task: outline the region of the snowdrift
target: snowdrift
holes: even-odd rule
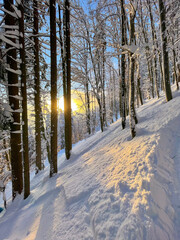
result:
[[[112,124],[104,133],[98,133],[79,143],[73,148],[71,160],[65,162],[63,153],[59,155],[59,173],[49,180],[49,167],[32,179],[31,194],[28,199],[24,200],[19,196],[11,205],[9,201],[7,211],[0,220],[0,239],[18,240],[87,240],[180,240],[180,204],[180,149],[180,94],[176,92],[170,102],[166,103],[163,95],[160,99],[150,100],[137,110],[139,122],[137,126],[137,137],[131,140],[129,126],[125,130],[121,130],[121,121]]]

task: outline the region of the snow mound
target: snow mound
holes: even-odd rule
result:
[[[155,99],[149,101],[137,110],[139,122],[137,126],[137,137],[131,140],[128,124],[126,129],[122,131],[120,120],[113,124],[104,133],[98,133],[79,143],[73,148],[71,160],[64,162],[64,153],[59,156],[59,173],[49,180],[49,167],[34,177],[31,186],[31,194],[25,201],[20,197],[10,204],[5,214],[0,220],[0,239],[19,240],[30,240],[34,239],[39,240],[111,240],[180,240],[180,231],[178,227],[180,223],[180,175],[180,149],[180,95],[177,91],[174,95],[174,99],[167,103],[162,95],[159,100]]]

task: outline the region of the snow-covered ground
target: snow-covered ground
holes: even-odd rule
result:
[[[49,180],[49,168],[34,177],[31,186],[31,195],[25,201],[19,196],[12,204],[8,201],[8,209],[0,220],[0,240],[97,240],[180,240],[180,234],[180,120],[180,93],[173,92],[174,99],[166,104],[164,95],[159,99],[150,100],[137,110],[139,122],[137,126],[137,136],[131,141],[129,125],[122,132],[120,120],[113,124],[103,133],[99,132],[93,136],[77,144],[73,148],[71,161],[64,161],[64,153],[59,156],[59,173]]]

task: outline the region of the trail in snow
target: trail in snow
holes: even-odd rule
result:
[[[49,180],[49,167],[33,178],[31,186],[31,195],[25,200],[17,199],[9,206],[7,211],[0,221],[0,240],[78,240],[165,240],[180,240],[179,228],[180,210],[179,206],[180,194],[180,154],[179,150],[180,130],[179,126],[180,120],[180,94],[176,92],[174,99],[166,104],[164,98],[151,100],[137,110],[139,121],[137,128],[137,137],[131,140],[128,123],[126,129],[122,131],[120,121],[116,122],[103,133],[99,132],[93,136],[79,143],[73,148],[71,160],[66,162],[61,154],[59,161],[59,173]]]

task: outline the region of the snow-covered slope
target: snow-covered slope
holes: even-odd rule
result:
[[[64,161],[64,155],[59,156],[59,173],[50,180],[48,167],[32,180],[31,195],[25,200],[19,198],[9,205],[7,211],[0,220],[0,239],[20,240],[96,240],[180,240],[179,228],[180,224],[180,174],[180,133],[180,93],[174,93],[174,99],[167,103],[163,95],[159,100],[155,99],[148,102],[137,110],[139,122],[137,126],[137,137],[131,140],[128,123],[125,130],[121,131],[121,122],[117,121],[103,133],[99,132],[93,136],[79,143],[73,148],[71,161]]]

